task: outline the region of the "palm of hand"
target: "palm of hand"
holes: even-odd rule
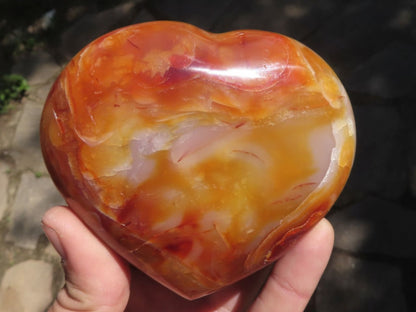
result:
[[[63,259],[63,265],[66,275],[66,285],[59,293],[48,312],[70,312],[74,311],[113,312],[176,312],[238,312],[242,311],[257,312],[290,312],[303,311],[316,287],[329,259],[332,250],[334,235],[332,227],[326,219],[322,220],[296,243],[287,252],[274,266],[270,266],[240,281],[213,294],[194,301],[187,301],[151,279],[136,269],[130,269],[129,265],[100,241],[71,210],[65,207],[54,207],[47,212],[42,221],[45,234]]]

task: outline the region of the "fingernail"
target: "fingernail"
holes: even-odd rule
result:
[[[45,233],[49,241],[53,246],[62,258],[65,259],[66,257],[65,253],[63,248],[58,234],[54,229],[42,222],[42,226]]]

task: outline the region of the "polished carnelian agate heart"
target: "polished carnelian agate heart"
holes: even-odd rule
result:
[[[339,80],[327,64],[311,50],[293,39],[275,33],[249,30],[212,34],[187,24],[174,22],[151,22],[131,26],[114,31],[92,42],[75,56],[57,79],[45,104],[41,124],[41,140],[44,157],[52,178],[70,206],[95,233],[132,264],[183,297],[193,299],[211,293],[256,271],[277,259],[288,246],[323,217],[339,195],[348,177],[353,161],[355,146],[355,126],[349,99]]]

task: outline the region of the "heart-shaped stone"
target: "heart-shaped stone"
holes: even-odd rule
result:
[[[114,31],[94,41],[77,54],[63,71],[52,88],[44,108],[41,124],[41,140],[44,157],[52,178],[70,206],[96,234],[132,264],[182,296],[191,299],[198,298],[245,277],[277,259],[291,242],[304,233],[326,214],[346,183],[353,161],[355,146],[355,131],[353,115],[347,94],[335,74],[325,62],[308,48],[293,39],[274,33],[249,30],[212,34],[187,24],[174,22],[152,22],[130,26]]]

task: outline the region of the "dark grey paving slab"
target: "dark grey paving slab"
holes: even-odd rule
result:
[[[136,15],[138,10],[140,9],[140,3],[144,1],[137,0],[124,3],[100,12],[93,14],[86,14],[61,34],[61,44],[59,49],[62,56],[68,61],[80,50],[86,45],[95,39],[104,34],[119,27],[127,25],[131,23]]]
[[[154,21],[155,19],[154,15],[153,15],[144,7],[137,12],[131,22],[131,24],[134,24],[147,22]]]
[[[148,2],[149,10],[159,19],[163,19],[179,21],[193,24],[209,31],[222,16],[226,12],[231,9],[233,5],[239,7],[244,1],[239,2],[230,0],[202,0],[198,1],[180,0],[170,1],[172,0],[154,0]]]
[[[335,247],[347,251],[360,254],[373,255],[386,255],[396,259],[401,258],[416,259],[416,246],[415,242],[416,234],[416,211],[405,208],[393,202],[369,197],[356,204],[337,210],[328,217],[335,230]]]
[[[368,59],[362,61],[348,76],[345,82],[349,90],[389,98],[394,98],[404,96],[411,93],[416,87],[416,45],[411,45],[397,41],[391,43],[381,50],[377,52]]]
[[[275,1],[271,0],[251,1],[234,1],[227,11],[216,24],[214,30],[223,31],[233,29],[261,29],[280,33],[294,38],[298,40],[302,40],[321,26],[321,24],[339,11],[343,6],[344,2],[339,0],[335,1],[328,0],[308,1],[297,0],[293,1]]]
[[[335,252],[332,257],[325,273],[316,291],[316,310],[320,312],[368,312],[372,311],[383,312],[405,312],[410,311],[407,307],[406,300],[403,294],[403,288],[402,277],[400,269],[392,265],[373,261],[367,261],[340,253]]]
[[[416,199],[416,93],[413,97],[409,97],[404,99],[400,101],[400,105],[402,120],[404,124],[405,132],[405,139],[407,143],[408,150],[407,151],[407,157],[409,177],[409,190],[414,199]],[[416,203],[413,208],[416,209]]]
[[[403,0],[391,1],[368,1],[352,0],[350,1],[344,1],[344,7],[341,7],[331,18],[323,20],[319,27],[309,36],[305,39],[305,43],[318,50],[327,61],[335,67],[336,72],[340,74],[342,78],[346,77],[362,63],[378,53],[393,41],[414,41],[411,30],[415,28],[415,18],[404,27],[398,27],[394,25],[400,12],[407,11],[413,14],[415,7],[414,1]]]
[[[356,155],[354,164],[349,181],[341,197],[341,200],[348,200],[352,198],[358,199],[367,194],[371,194],[382,198],[397,199],[401,197],[405,192],[407,188],[407,157],[405,152],[407,143],[402,120],[397,106],[392,105],[388,105],[384,102],[376,98],[364,98],[360,104],[360,99],[356,98],[352,98],[352,102],[355,103],[354,110],[356,120],[357,134],[357,144]]]

